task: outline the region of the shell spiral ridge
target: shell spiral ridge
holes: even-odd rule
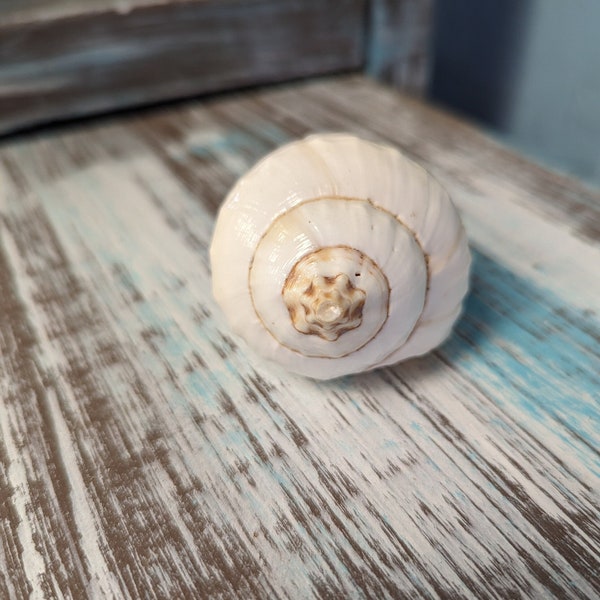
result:
[[[321,380],[388,365],[427,352],[445,340],[458,316],[468,289],[470,255],[464,229],[448,194],[429,173],[395,149],[344,134],[322,134],[285,145],[263,159],[235,184],[220,210],[211,246],[213,293],[235,331],[265,357],[284,365],[288,369]]]

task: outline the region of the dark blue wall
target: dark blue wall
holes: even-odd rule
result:
[[[600,0],[437,0],[434,67],[430,95],[433,100],[446,105],[492,128],[506,142],[548,164],[600,185]]]

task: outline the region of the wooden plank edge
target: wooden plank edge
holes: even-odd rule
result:
[[[366,69],[368,74],[383,81],[414,95],[421,96],[425,94],[429,80],[431,67],[431,41],[433,30],[433,18],[434,0],[371,0],[368,13],[369,31],[366,56]]]

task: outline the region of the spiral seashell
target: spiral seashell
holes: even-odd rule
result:
[[[323,380],[385,366],[428,352],[445,340],[459,315],[468,286],[470,254],[464,229],[448,194],[429,173],[395,149],[344,134],[322,134],[285,145],[264,158],[236,183],[220,209],[211,246],[213,293],[234,330],[263,356],[277,362],[291,371]]]

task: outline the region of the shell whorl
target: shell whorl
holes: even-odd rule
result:
[[[214,294],[235,330],[262,354],[301,374],[325,379],[389,364],[424,353],[444,340],[460,312],[463,297],[467,291],[470,256],[461,222],[445,191],[428,173],[394,149],[346,135],[329,134],[314,136],[284,146],[264,159],[235,185],[220,211],[211,248]]]

